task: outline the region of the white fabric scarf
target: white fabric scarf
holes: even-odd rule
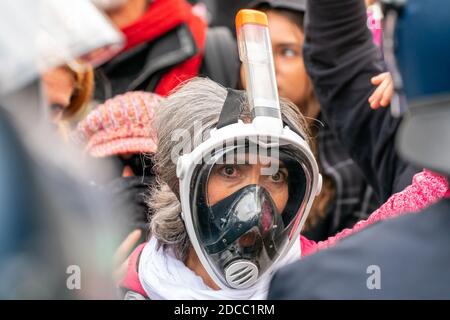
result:
[[[204,283],[201,277],[197,276],[193,271],[186,267],[184,263],[175,258],[174,254],[161,248],[157,249],[157,240],[152,238],[145,246],[141,254],[139,265],[139,278],[142,285],[149,298],[153,300],[210,300],[214,299],[225,300],[259,300],[266,299],[270,282],[271,274],[265,274],[253,287],[246,289],[231,289],[213,290]],[[301,255],[300,242],[300,236],[289,251],[277,264],[276,269],[299,259]]]

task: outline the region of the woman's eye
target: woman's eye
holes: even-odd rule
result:
[[[236,172],[235,168],[232,166],[225,166],[222,170],[223,173],[227,176],[234,176]]]
[[[281,175],[278,171],[276,174],[272,175],[272,180],[276,182],[280,181],[281,179]]]
[[[282,52],[283,56],[291,58],[291,57],[295,57],[299,55],[298,54],[295,50],[289,48],[285,48]]]
[[[278,172],[274,174],[271,176],[271,180],[274,182],[285,182],[286,180],[286,174],[284,172],[280,171],[278,171]]]

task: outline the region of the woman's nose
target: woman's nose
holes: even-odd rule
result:
[[[261,170],[261,165],[257,164],[258,165],[253,165],[251,166],[251,170],[249,170],[247,177],[247,184],[254,184],[258,185],[260,184]]]
[[[256,241],[256,232],[252,230],[251,230],[239,238],[238,242],[240,246],[245,247],[250,247],[254,245]]]

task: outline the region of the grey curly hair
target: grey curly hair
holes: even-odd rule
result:
[[[181,205],[179,199],[179,186],[176,174],[176,162],[184,150],[191,150],[209,137],[209,133],[217,124],[227,93],[225,88],[209,79],[201,78],[196,78],[183,85],[162,102],[155,115],[154,126],[157,135],[158,145],[154,160],[157,185],[152,191],[148,204],[153,214],[150,218],[150,236],[156,238],[159,244],[165,250],[170,248],[179,260],[186,261],[191,244],[181,216]],[[282,115],[304,136],[309,137],[305,119],[294,104],[286,100],[280,102]],[[181,129],[186,131],[193,138],[185,143],[192,143],[192,146],[180,145],[180,141],[173,141],[174,133]],[[250,107],[246,99],[242,101],[243,109],[240,118],[245,122],[249,122],[251,118]],[[174,156],[173,152],[175,147],[178,151]],[[201,131],[197,126],[201,124]]]

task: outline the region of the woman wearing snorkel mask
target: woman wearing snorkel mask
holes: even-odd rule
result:
[[[320,192],[322,181],[316,161],[310,148],[306,122],[296,106],[284,100],[279,102],[267,30],[265,16],[254,12],[248,17],[238,18],[237,25],[243,27],[238,37],[247,80],[247,93],[226,89],[208,79],[194,79],[168,97],[157,111],[154,125],[157,135],[158,145],[155,157],[155,169],[158,185],[149,202],[154,212],[150,224],[149,242],[138,247],[130,257],[127,274],[121,285],[127,290],[127,299],[265,299],[272,273],[279,268],[319,249],[328,247],[338,240],[379,220],[398,215],[404,212],[395,199],[405,200],[403,194],[394,195],[389,203],[372,214],[370,218],[326,241],[314,243],[299,234],[311,208],[313,200]],[[249,18],[251,28],[245,28]],[[436,184],[446,182],[432,181]]]
[[[126,276],[121,285],[128,291],[127,298],[136,298],[136,294],[153,299],[264,299],[272,271],[319,249],[326,248],[343,238],[375,222],[408,212],[414,200],[401,193],[395,195],[383,206],[364,221],[326,241],[316,243],[298,234],[307,216],[311,201],[316,194],[320,179],[306,142],[303,149],[294,149],[293,145],[279,148],[278,163],[274,157],[270,159],[277,169],[273,172],[265,172],[261,169],[270,169],[267,152],[251,165],[252,152],[256,149],[249,140],[216,149],[211,157],[192,166],[191,174],[179,171],[185,180],[181,181],[177,176],[177,166],[179,155],[188,154],[187,150],[199,150],[200,142],[208,139],[217,127],[227,94],[226,89],[208,79],[194,79],[163,102],[156,115],[155,126],[158,137],[158,147],[155,157],[156,173],[159,184],[148,203],[154,212],[151,222],[149,242],[138,247],[131,255]],[[306,123],[296,107],[283,100],[280,105],[284,123],[289,123],[288,127],[306,136]],[[233,99],[242,110],[238,118],[248,125],[251,118],[250,107],[243,93],[240,99]],[[446,182],[432,177],[421,177],[431,180],[430,184],[445,186]],[[182,133],[188,132],[193,139],[180,146]],[[423,207],[434,200],[429,199],[429,203],[414,203]],[[400,204],[409,202],[410,206],[405,207]],[[417,186],[413,184],[412,189],[417,191]]]

